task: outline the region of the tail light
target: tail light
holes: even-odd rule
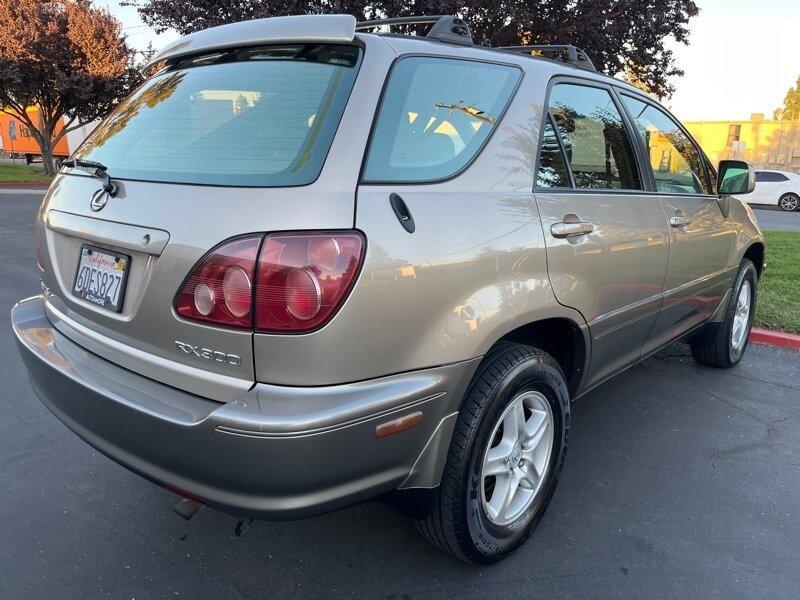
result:
[[[222,325],[266,332],[305,332],[323,325],[335,314],[352,286],[361,263],[364,244],[363,237],[357,233],[312,233],[308,234],[280,234],[240,238],[224,244],[212,252],[197,265],[176,298],[175,309],[184,318]]]
[[[175,308],[179,315],[189,319],[240,328],[252,329],[252,284],[256,267],[256,260],[263,236],[256,236],[236,239],[220,246],[207,256],[196,266],[176,298]]]

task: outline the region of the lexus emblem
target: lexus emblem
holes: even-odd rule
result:
[[[97,212],[103,209],[107,203],[109,196],[107,192],[103,189],[99,189],[93,194],[90,202],[90,206],[92,211]]]

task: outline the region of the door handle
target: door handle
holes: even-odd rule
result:
[[[691,221],[688,217],[681,215],[676,215],[669,219],[670,226],[674,228],[686,227],[686,226],[690,225]]]
[[[581,221],[571,222],[563,221],[552,224],[550,230],[554,238],[566,238],[589,234],[594,231],[594,225],[589,222]]]
[[[413,234],[415,230],[415,223],[412,215],[406,204],[400,196],[395,193],[390,193],[390,204],[397,218],[401,225],[408,233]]]

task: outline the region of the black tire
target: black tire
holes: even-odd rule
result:
[[[462,405],[453,435],[440,486],[436,492],[432,509],[426,518],[417,522],[421,532],[431,543],[466,563],[488,564],[501,560],[526,541],[542,517],[554,493],[565,456],[569,430],[569,393],[564,376],[557,362],[543,351],[517,343],[501,343],[494,347],[485,357],[473,378]],[[554,421],[553,444],[545,477],[532,502],[515,521],[504,527],[496,525],[487,518],[479,493],[481,482],[480,471],[483,453],[496,424],[507,406],[521,393],[530,390],[539,391],[548,400]]]
[[[755,311],[758,279],[755,267],[749,259],[743,259],[733,285],[723,321],[721,323],[709,324],[696,336],[688,341],[694,358],[700,364],[717,368],[730,368],[739,363],[746,349]],[[738,296],[745,281],[750,282],[751,299],[750,309],[744,341],[738,348],[734,348],[732,343],[733,323]]]
[[[782,196],[779,200],[778,205],[781,210],[788,212],[797,211],[800,207],[800,198],[797,194],[791,193],[787,193]]]

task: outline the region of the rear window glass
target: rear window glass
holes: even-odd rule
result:
[[[200,56],[182,62],[147,81],[137,92],[120,104],[79,149],[75,156],[104,163],[114,178],[183,183],[265,187],[303,185],[313,182],[319,175],[354,82],[361,54],[357,47],[311,44],[238,49]]]
[[[520,71],[517,67],[454,59],[427,57],[408,57],[397,62],[391,74],[384,96],[370,146],[363,179],[370,182],[420,182],[440,180],[456,174],[474,158],[495,128],[519,81]]]

